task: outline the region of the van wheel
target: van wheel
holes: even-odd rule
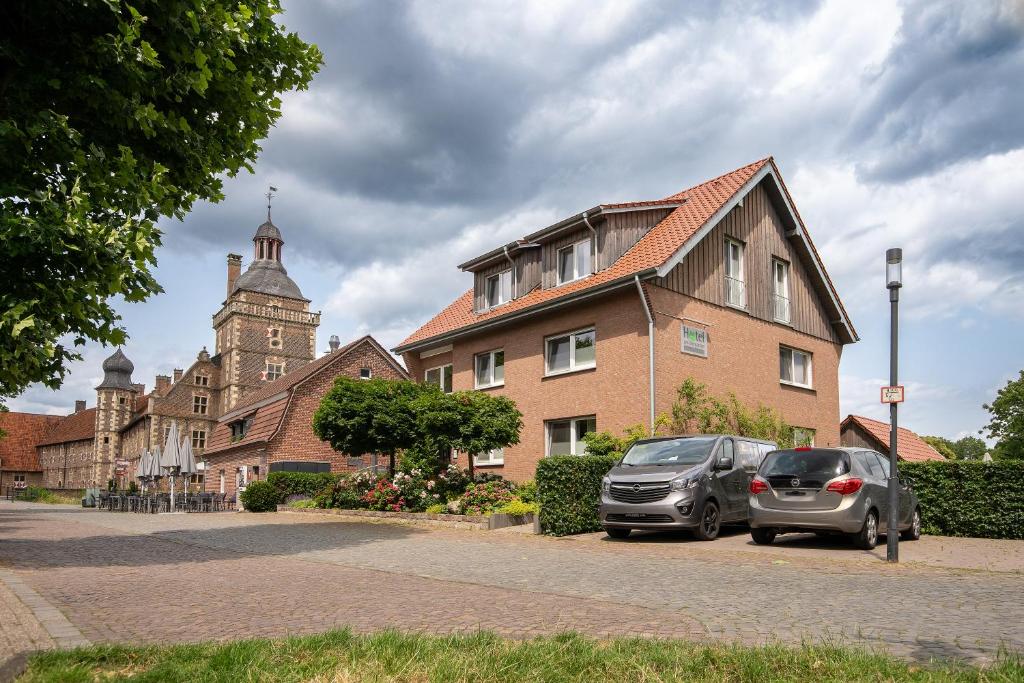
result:
[[[777,531],[773,528],[751,528],[751,535],[754,542],[759,545],[769,545],[773,542],[777,535]]]
[[[876,547],[878,540],[878,513],[874,510],[870,510],[867,514],[861,530],[853,535],[853,540],[856,547],[866,550],[871,550]]]
[[[605,529],[608,536],[615,539],[624,539],[630,536],[631,530],[632,529],[626,528],[609,527]]]
[[[712,501],[707,501],[702,510],[698,526],[694,530],[694,535],[698,540],[705,541],[710,541],[716,539],[719,533],[720,527],[720,515],[718,505]]]
[[[919,508],[915,508],[912,515],[911,524],[909,528],[901,532],[901,539],[907,541],[914,541],[919,540],[921,533],[921,517]]]

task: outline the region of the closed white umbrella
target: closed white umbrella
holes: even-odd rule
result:
[[[148,450],[143,450],[138,460],[135,474],[135,478],[143,480],[147,477],[147,469],[146,469],[148,454]]]
[[[171,511],[175,511],[175,477],[180,469],[181,465],[180,455],[181,456],[178,431],[176,422],[172,422],[168,434],[160,459],[160,467],[167,472],[167,475],[171,477],[171,494],[170,503]]]
[[[147,477],[156,482],[163,476],[160,468],[161,450],[159,445],[155,450],[149,453],[149,457],[147,465]]]
[[[186,508],[187,506],[188,486],[191,476],[198,472],[193,450],[191,440],[186,437],[183,441],[180,448],[180,473],[183,478],[185,488],[186,502]]]

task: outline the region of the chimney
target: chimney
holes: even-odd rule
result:
[[[227,256],[227,296],[230,297],[234,287],[235,282],[241,273],[241,255],[230,253]]]
[[[86,408],[86,400],[75,400],[75,408],[74,412],[77,413],[84,411]]]
[[[154,391],[159,395],[163,395],[170,386],[171,382],[170,376],[164,375],[157,375],[155,378],[155,387]]]
[[[176,383],[180,381],[182,377],[183,373],[183,369],[175,368],[173,371],[173,382]]]
[[[332,335],[329,340],[329,344],[330,354],[338,350],[340,346],[340,338],[336,335]]]

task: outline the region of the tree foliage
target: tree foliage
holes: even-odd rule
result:
[[[150,271],[161,234],[156,224],[159,218],[183,219],[196,200],[221,200],[222,178],[252,168],[262,139],[280,115],[280,93],[306,87],[321,63],[321,52],[275,22],[279,0],[142,0],[132,3],[122,0],[15,0],[5,3],[0,32],[0,241],[4,246],[0,281],[0,396],[17,394],[33,381],[58,388],[71,361],[82,357],[75,349],[89,340],[121,345],[127,336],[109,300],[116,296],[135,303],[161,290]]]
[[[445,394],[438,391],[425,392],[417,403],[416,410],[423,441],[433,444],[434,448],[451,449],[469,454],[469,470],[473,470],[473,455],[517,444],[523,424],[522,415],[512,400],[504,396],[493,396],[482,392],[468,391]]]
[[[954,448],[954,442],[941,436],[922,436],[921,438],[943,456],[949,460],[957,460],[959,456]]]
[[[989,438],[998,440],[994,450],[996,458],[1024,459],[1024,370],[1020,370],[1018,379],[1009,381],[997,394],[991,404],[984,404],[983,407],[990,412],[991,418],[987,429]]]
[[[751,408],[743,405],[735,394],[730,392],[724,400],[711,395],[705,385],[688,377],[677,390],[677,397],[672,407],[671,431],[676,434],[699,433],[707,434],[722,433],[773,441],[781,448],[789,448],[796,445],[796,430],[784,420],[776,410],[761,404]]]

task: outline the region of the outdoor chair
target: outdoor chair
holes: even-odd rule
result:
[[[216,503],[216,510],[221,511],[226,510],[226,493],[221,493],[217,496]]]
[[[232,493],[226,500],[225,503],[225,510],[234,510],[236,503],[236,494]]]

